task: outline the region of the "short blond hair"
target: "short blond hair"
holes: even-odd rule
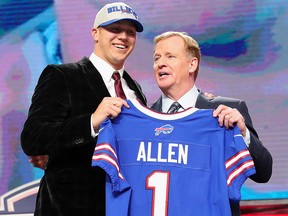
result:
[[[186,53],[188,58],[191,57],[196,57],[198,61],[198,64],[194,74],[194,79],[195,81],[198,75],[199,68],[201,57],[201,53],[199,45],[197,41],[186,33],[187,32],[168,31],[154,37],[154,43],[155,45],[160,41],[164,39],[169,38],[174,36],[178,36],[182,38],[184,40]]]

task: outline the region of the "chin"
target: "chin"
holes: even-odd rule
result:
[[[158,82],[158,86],[161,90],[161,91],[165,92],[168,88],[169,90],[170,85],[169,85],[162,83]]]
[[[171,86],[172,84],[171,79],[169,82],[169,79],[165,78],[159,78],[157,81],[157,83],[159,87],[162,86],[163,88],[167,88]]]

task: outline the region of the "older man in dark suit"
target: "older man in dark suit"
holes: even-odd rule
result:
[[[162,92],[161,96],[156,102],[152,104],[151,108],[157,111],[164,112],[170,112],[170,108],[174,106],[173,104],[177,103],[177,110],[180,111],[192,107],[207,109],[215,109],[213,113],[214,117],[218,117],[219,124],[227,128],[232,127],[237,124],[241,132],[248,149],[253,159],[256,169],[256,174],[249,177],[256,182],[263,183],[268,182],[272,173],[272,157],[268,150],[262,144],[254,128],[245,102],[238,99],[223,97],[217,97],[211,98],[205,96],[201,91],[196,88],[195,83],[198,74],[201,55],[199,45],[193,38],[182,32],[166,32],[154,38],[155,45],[154,54],[154,71],[157,83]],[[231,211],[233,216],[240,216],[239,202],[234,202],[230,201]]]
[[[121,111],[121,106],[129,106],[121,97],[129,99],[137,98],[145,105],[146,99],[138,83],[133,80],[124,69],[124,63],[126,59],[133,50],[136,42],[136,34],[143,31],[143,26],[138,20],[137,13],[129,6],[120,2],[106,5],[97,13],[92,31],[92,36],[95,44],[93,52],[89,58],[85,57],[78,62],[59,65],[48,65],[41,74],[33,96],[29,114],[22,132],[21,139],[24,152],[29,156],[48,155],[49,159],[45,169],[45,174],[41,181],[36,204],[35,215],[46,216],[76,216],[105,215],[105,176],[101,170],[91,168],[91,160],[97,137],[99,125],[107,117],[116,117]],[[120,76],[120,82],[115,80],[114,76],[115,70]],[[120,88],[113,86],[117,83],[122,84]],[[119,96],[118,91],[123,91]]]

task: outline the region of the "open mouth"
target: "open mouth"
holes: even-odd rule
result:
[[[161,78],[166,76],[169,75],[167,72],[159,72],[159,77]]]

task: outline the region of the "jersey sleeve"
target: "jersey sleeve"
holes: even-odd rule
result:
[[[120,192],[124,190],[129,187],[121,172],[118,160],[117,151],[116,153],[117,145],[117,141],[111,122],[111,121],[108,117],[100,126],[98,138],[97,142],[92,159],[92,166],[97,166],[103,169],[111,179],[111,184],[113,192]]]
[[[241,188],[244,183],[248,177],[252,175],[256,172],[253,160],[245,143],[239,128],[236,125],[233,130],[227,130],[225,140],[226,140],[225,145],[225,162],[227,177],[227,182],[229,194],[229,199],[236,201],[241,201]]]
[[[131,197],[131,188],[130,186],[123,176],[121,172],[117,154],[117,141],[111,121],[108,117],[100,126],[98,138],[97,142],[92,159],[92,166],[97,166],[103,169],[106,173],[106,216],[112,216],[116,215],[121,216],[127,216],[128,214],[130,195]]]

